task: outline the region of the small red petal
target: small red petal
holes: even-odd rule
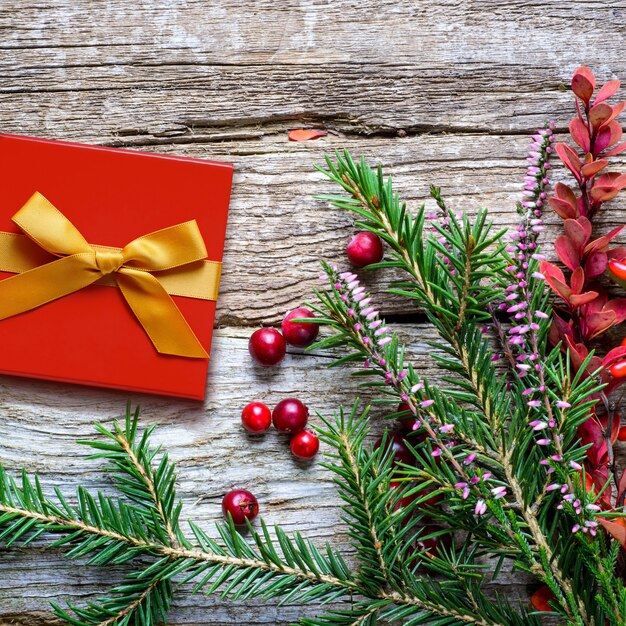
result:
[[[289,141],[299,141],[299,142],[311,140],[319,138],[327,135],[328,133],[325,131],[306,129],[298,129],[289,131],[288,136]]]

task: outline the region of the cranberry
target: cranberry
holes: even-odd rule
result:
[[[224,517],[228,519],[229,513],[232,518],[234,524],[240,526],[246,524],[246,520],[252,521],[258,515],[259,509],[258,502],[255,496],[249,491],[242,489],[236,489],[227,493],[222,500],[222,509]]]
[[[399,433],[388,433],[387,435],[385,444],[386,450],[391,450],[393,453],[393,464],[397,464],[401,463],[413,465],[415,462],[415,458],[413,454],[409,449],[403,435]],[[373,447],[377,449],[381,447],[384,438],[380,437]]]
[[[446,533],[433,537],[429,537],[424,539],[418,538],[416,544],[419,551],[426,550],[426,555],[432,558],[439,555],[441,549],[450,550],[452,543],[452,537],[450,533]],[[445,530],[443,527],[435,525],[427,525],[422,528],[421,536],[423,537],[439,531]]]
[[[315,315],[307,308],[301,307],[290,311],[286,314],[282,322],[281,329],[285,340],[290,344],[297,347],[305,347],[310,345],[317,337],[319,330],[319,325],[315,323],[292,322],[291,319],[302,318],[308,318],[315,319]]]
[[[394,504],[394,510],[399,510],[410,505],[416,498],[415,493],[410,495],[403,496]],[[391,481],[389,485],[391,489],[401,489],[402,493],[407,492],[412,488],[405,483],[407,482],[396,481]],[[401,523],[406,523],[409,519],[412,516],[408,513],[402,516]]]
[[[260,402],[252,402],[245,407],[242,412],[241,417],[243,427],[249,432],[255,434],[264,432],[268,430],[271,424],[271,411],[266,405]]]
[[[383,257],[383,245],[380,237],[368,231],[364,231],[358,233],[352,237],[346,248],[346,252],[349,260],[353,265],[360,268],[370,264],[380,262]]]
[[[299,400],[294,398],[287,398],[278,403],[274,409],[272,415],[273,424],[278,431],[286,433],[298,433],[304,429],[308,421],[309,411],[305,404]]]
[[[251,336],[249,342],[249,351],[254,360],[264,367],[269,367],[275,365],[281,361],[285,355],[286,351],[286,345],[285,340],[279,331],[273,328],[263,328],[254,332]]]
[[[438,493],[434,495],[421,502],[419,506],[420,507],[432,508],[438,505],[443,499],[443,493]],[[434,486],[430,486],[416,492],[415,499],[420,498],[424,498],[438,489]]]
[[[315,434],[307,430],[303,430],[292,437],[290,444],[290,448],[293,455],[301,459],[311,459],[316,455],[319,449],[319,439]]]

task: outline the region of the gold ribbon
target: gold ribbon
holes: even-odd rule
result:
[[[170,295],[179,295],[210,300],[216,300],[222,263],[204,261],[207,253],[199,228],[194,220],[147,234],[132,241],[122,249],[89,244],[73,224],[37,191],[11,219],[26,235],[0,232],[0,270],[18,274],[0,281],[0,320],[31,310],[96,283],[117,286],[159,353],[196,358],[209,358],[207,354]]]

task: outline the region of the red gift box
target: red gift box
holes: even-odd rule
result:
[[[233,169],[230,164],[0,134],[0,162],[3,184],[0,188],[0,233],[22,233],[11,217],[38,191],[71,222],[90,245],[122,248],[139,237],[192,220],[196,221],[206,248],[208,261],[221,262],[222,258]],[[204,399],[209,358],[193,358],[159,353],[127,302],[121,290],[114,286],[94,284],[33,309],[0,321],[0,373],[197,399]],[[212,300],[173,295],[172,299],[208,355],[210,351],[216,302]],[[0,282],[17,274],[0,271]]]

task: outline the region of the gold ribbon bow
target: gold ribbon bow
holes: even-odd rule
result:
[[[0,320],[31,310],[96,283],[117,285],[135,315],[159,353],[196,358],[209,357],[169,294],[176,294],[215,300],[221,263],[203,262],[207,255],[205,244],[195,220],[160,230],[135,239],[121,249],[89,244],[72,223],[41,194],[36,192],[11,219],[39,248],[35,247],[21,235],[4,232],[0,249],[0,271],[23,272],[0,281]],[[59,258],[41,265],[41,249]],[[205,289],[207,277],[212,279],[209,289]],[[161,280],[151,273],[164,272]]]

